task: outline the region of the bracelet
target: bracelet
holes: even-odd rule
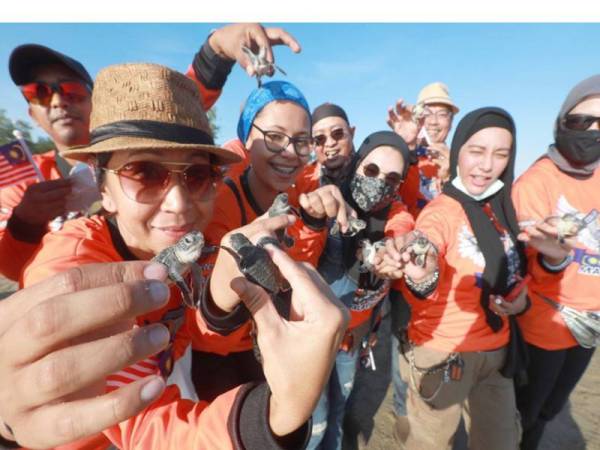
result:
[[[573,256],[570,254],[565,257],[561,262],[555,265],[550,263],[545,259],[540,252],[538,255],[538,260],[541,266],[548,271],[552,273],[557,273],[563,271],[573,260]]]
[[[405,275],[404,277],[406,284],[411,291],[419,297],[422,298],[426,297],[429,294],[437,287],[437,283],[439,279],[439,268],[429,278],[419,283],[414,282],[409,276]]]

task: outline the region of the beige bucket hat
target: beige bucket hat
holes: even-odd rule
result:
[[[215,145],[208,119],[202,107],[198,88],[193,81],[181,73],[160,65],[145,63],[111,65],[99,72],[95,82],[92,97],[92,109],[90,121],[90,145],[72,147],[61,152],[61,156],[86,161],[91,154],[128,150],[169,149],[202,149],[213,155],[216,164],[227,164],[240,161],[240,156],[231,151]]]
[[[419,92],[417,100],[417,105],[422,109],[424,106],[435,103],[442,104],[449,106],[453,112],[455,114],[459,112],[459,108],[454,103],[450,97],[448,88],[444,83],[438,82],[434,82],[427,85]]]

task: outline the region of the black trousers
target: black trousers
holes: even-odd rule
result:
[[[595,349],[587,349],[577,346],[562,350],[547,350],[528,344],[530,363],[527,371],[528,375],[528,384],[516,388],[516,395],[517,405],[520,412],[523,430],[521,445],[521,450],[537,450],[545,425],[559,413],[567,402],[569,396],[584,373],[593,355]]]

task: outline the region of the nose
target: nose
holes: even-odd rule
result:
[[[161,210],[166,212],[179,213],[187,211],[192,206],[192,201],[190,194],[181,174],[177,173],[171,173],[171,178],[161,204]]]
[[[59,92],[55,91],[52,94],[50,103],[50,107],[54,108],[65,107],[68,103],[66,96],[61,95]]]
[[[487,153],[483,155],[480,161],[480,166],[479,164],[480,169],[486,172],[490,172],[492,170],[493,166],[493,155],[491,152],[487,152]]]

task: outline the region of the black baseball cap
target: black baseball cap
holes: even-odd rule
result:
[[[65,66],[78,75],[80,79],[86,83],[91,89],[93,86],[93,80],[82,64],[78,61],[70,57],[59,52],[44,46],[36,44],[27,44],[16,47],[12,52],[9,59],[9,71],[13,82],[17,85],[23,85],[32,81],[31,76],[33,68],[43,65],[52,64],[60,64]]]

